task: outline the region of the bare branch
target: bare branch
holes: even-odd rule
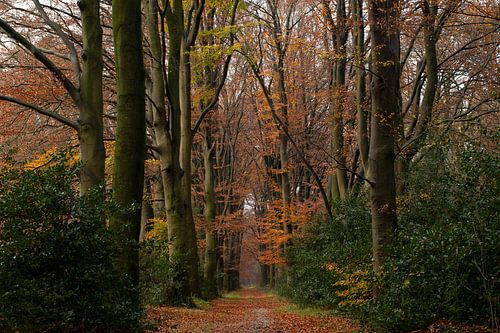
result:
[[[43,51],[34,45],[9,25],[7,22],[0,18],[0,28],[11,38],[20,44],[25,48],[38,60],[45,65],[46,68],[61,82],[72,98],[76,105],[80,105],[80,96],[78,90],[70,80],[66,76],[43,52]]]
[[[209,104],[205,108],[201,113],[194,126],[192,130],[192,138],[195,135],[204,119],[208,114],[216,105],[226,80],[232,55],[231,52],[227,57],[225,61],[221,77],[214,96]],[[235,0],[231,15],[230,27],[235,24],[236,17],[236,13],[239,2],[239,0]],[[230,41],[229,43],[230,47],[234,45],[234,34],[232,31],[230,34]]]
[[[15,104],[25,107],[45,116],[46,116],[72,128],[77,131],[79,130],[78,124],[59,114],[49,110],[44,109],[40,107],[20,100],[16,98],[10,96],[0,95],[0,100],[6,101]]]
[[[70,52],[70,58],[76,77],[79,78],[81,73],[80,62],[79,64],[78,55],[73,43],[69,39],[66,33],[62,30],[61,26],[49,18],[49,17],[38,0],[33,0],[34,3],[44,21],[50,26],[61,39]]]

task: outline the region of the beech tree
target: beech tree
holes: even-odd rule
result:
[[[223,177],[224,172],[215,170],[216,165],[223,169],[232,167],[235,162],[230,156],[224,157],[221,164],[221,155],[225,155],[224,151],[229,149],[234,151],[234,147],[227,148],[228,143],[217,138],[217,134],[227,139],[232,137],[224,133],[228,129],[217,126],[214,116],[208,115],[202,130],[203,144],[204,192],[205,193],[204,204],[205,234],[205,247],[203,269],[206,296],[211,297],[218,295],[217,267],[218,259],[221,255],[219,247],[220,241],[225,241],[215,220],[228,212],[220,202],[216,188],[221,185],[228,185],[228,180]],[[210,7],[202,23],[204,36],[200,41],[201,56],[207,50],[217,47],[215,39],[216,28],[222,29],[216,25],[218,7]],[[218,87],[217,77],[221,67],[209,61],[203,64],[203,59],[199,82],[200,88],[208,92],[217,91]],[[234,29],[237,8],[239,1],[235,0],[230,15],[229,29]],[[199,102],[199,110],[200,114],[206,110],[211,98],[200,97]],[[230,31],[230,46],[235,39]],[[231,59],[230,55],[225,61],[226,64]],[[224,269],[219,266],[219,272]],[[218,134],[222,130],[223,134]]]
[[[0,99],[15,104],[51,118],[77,131],[79,140],[81,164],[80,175],[80,187],[82,196],[91,188],[104,182],[104,167],[105,153],[103,139],[103,110],[102,77],[103,66],[102,57],[102,30],[100,20],[100,0],[83,0],[78,2],[81,13],[82,35],[82,53],[78,55],[76,45],[60,24],[49,17],[46,11],[46,7],[37,0],[33,0],[36,9],[43,22],[48,26],[64,45],[69,55],[60,55],[56,56],[69,60],[76,83],[49,55],[58,53],[37,46],[5,20],[0,17],[0,27],[2,31],[45,67],[64,88],[79,112],[79,120],[73,120],[60,113],[35,105],[15,96],[5,95],[0,95]]]
[[[153,61],[152,72],[153,78],[152,82],[153,120],[156,146],[159,156],[162,175],[168,225],[170,260],[178,268],[179,292],[180,299],[199,294],[198,255],[192,204],[192,182],[191,157],[193,138],[207,114],[211,111],[216,104],[229,69],[230,55],[226,58],[216,82],[215,93],[204,106],[193,125],[192,75],[191,52],[196,43],[206,5],[204,1],[193,0],[190,4],[189,10],[185,13],[183,1],[166,2],[163,8],[159,8],[154,0],[148,4],[148,27],[151,43],[151,52]],[[231,18],[235,16],[238,1],[234,1]],[[168,28],[168,34],[165,30],[165,23]]]
[[[348,32],[345,1],[340,0],[335,3],[336,12],[333,17],[329,1],[322,1],[323,8],[333,46],[333,61],[331,73],[331,107],[332,129],[332,156],[334,157],[335,171],[330,180],[329,189],[333,199],[345,199],[348,195],[348,180],[346,166],[346,159],[344,153],[344,112],[346,96],[346,77],[347,49],[346,51]]]
[[[141,216],[141,207],[143,191],[145,150],[145,79],[142,48],[141,0],[132,1],[114,0],[113,5],[113,35],[115,50],[116,76],[117,82],[117,123],[113,170],[113,199],[120,209],[112,215],[110,226],[118,235],[121,255],[120,262],[123,273],[128,275],[133,286],[137,289],[139,280],[139,261],[137,244],[139,240]],[[138,291],[132,291],[131,300],[134,304],[139,304]]]
[[[372,79],[372,106],[371,125],[370,148],[368,156],[368,176],[372,183],[370,190],[370,200],[372,217],[373,265],[375,272],[379,273],[383,270],[384,250],[391,243],[396,227],[396,191],[394,162],[395,158],[395,140],[397,128],[399,89],[399,2],[392,0],[383,1],[377,0],[370,0],[369,5],[369,14],[371,38]]]

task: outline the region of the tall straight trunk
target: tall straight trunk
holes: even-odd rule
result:
[[[218,235],[218,231],[215,224],[215,220],[218,213],[217,209],[215,187],[219,177],[216,177],[214,166],[215,157],[214,150],[217,148],[211,133],[217,128],[211,118],[207,118],[204,133],[203,147],[204,169],[204,188],[205,192],[204,215],[206,225],[205,230],[205,247],[203,267],[203,275],[205,286],[205,296],[208,298],[213,298],[219,295],[217,276],[217,264],[219,244]],[[203,78],[200,83],[207,91],[211,90],[216,91],[217,85],[215,71],[211,66],[205,66]],[[213,31],[214,27],[215,9],[211,9],[207,14],[204,21],[204,31],[207,32]],[[213,36],[208,34],[201,40],[202,46],[215,46],[215,40]],[[206,108],[207,101],[203,100],[200,103],[200,113]]]
[[[120,263],[124,273],[127,274],[134,286],[138,288],[139,274],[139,268],[138,243],[141,219],[141,208],[144,180],[145,142],[145,76],[143,62],[141,16],[141,0],[124,1],[120,0],[114,0],[112,5],[113,35],[115,53],[117,88],[117,121],[115,151],[113,173],[113,200],[122,208],[112,216],[110,227],[119,234],[120,248]],[[131,295],[131,302],[138,304],[138,292]]]
[[[80,82],[80,95],[81,101],[79,123],[80,159],[81,159],[80,180],[80,189],[81,195],[84,195],[88,190],[97,185],[103,184],[104,180],[104,173],[105,151],[103,141],[103,105],[102,82],[103,63],[102,58],[102,28],[100,22],[100,0],[83,0],[78,2],[79,7],[81,11],[82,22],[83,46],[82,58],[83,64]]]
[[[287,23],[283,26],[284,22],[280,22],[278,6],[276,2],[267,2],[270,17],[272,21],[271,31],[275,50],[276,48],[277,60],[273,64],[274,71],[277,76],[277,91],[279,94],[279,107],[278,114],[274,114],[275,121],[279,124],[279,140],[277,149],[279,153],[280,167],[279,181],[278,184],[280,188],[283,207],[282,228],[285,233],[292,233],[292,228],[289,222],[289,211],[291,199],[291,193],[288,164],[288,153],[289,139],[286,134],[288,131],[289,120],[288,122],[288,99],[286,83],[285,63],[285,59],[289,42],[288,38],[289,31],[283,31],[289,28]],[[286,15],[284,21],[288,22],[293,11],[289,11]],[[278,116],[282,121],[278,121]]]
[[[379,274],[383,268],[385,247],[392,241],[396,225],[396,196],[394,162],[395,157],[394,148],[394,138],[397,130],[399,74],[399,0],[370,0],[369,5],[369,15],[372,45],[372,64],[373,68],[372,87],[372,114],[369,159],[369,178],[372,182],[370,197],[372,220],[373,258],[374,271]]]
[[[290,213],[291,193],[289,172],[288,159],[289,140],[286,134],[289,125],[288,118],[288,99],[285,76],[285,62],[286,48],[283,43],[281,35],[279,33],[279,25],[275,20],[274,33],[275,42],[278,54],[278,60],[276,68],[278,78],[279,106],[279,111],[283,126],[280,130],[279,139],[279,154],[281,170],[280,175],[280,182],[281,196],[283,207],[283,223],[282,227],[285,234],[291,234],[293,230],[290,220]],[[285,267],[280,267],[280,274],[285,274]],[[283,245],[286,247],[287,243]]]
[[[288,138],[284,133],[280,133],[279,140],[279,148],[281,167],[281,185],[282,199],[286,210],[290,204],[291,200],[290,195],[290,185],[288,165]],[[286,128],[281,131],[288,130],[288,99],[286,89],[284,66],[284,54],[280,52],[280,59],[278,62],[278,83],[280,98],[280,115]]]
[[[353,15],[354,19],[353,40],[355,52],[356,92],[356,114],[357,128],[356,132],[362,166],[365,173],[367,172],[368,166],[368,153],[369,149],[368,134],[367,111],[365,107],[366,96],[365,91],[366,82],[364,54],[365,50],[363,14],[363,0],[353,0]]]
[[[181,40],[183,33],[183,19],[182,4],[175,2],[171,11],[168,15],[167,23],[169,28],[168,71],[166,78],[163,70],[165,65],[163,60],[165,56],[158,31],[158,27],[165,23],[158,21],[158,9],[156,0],[148,0],[147,22],[150,39],[150,45],[152,57],[152,99],[154,103],[153,121],[156,141],[160,159],[160,164],[165,203],[165,211],[168,225],[169,257],[172,263],[176,268],[176,280],[179,285],[177,292],[179,299],[175,300],[181,303],[189,303],[192,292],[190,279],[188,254],[194,251],[188,241],[188,229],[182,182],[182,178],[186,175],[180,165],[180,139],[181,135],[180,120],[180,95],[179,88],[181,45]],[[167,122],[166,93],[168,87],[170,105],[168,109],[169,115]]]
[[[205,237],[206,243],[204,265],[204,277],[207,296],[211,298],[218,296],[217,279],[216,281],[217,271],[217,252],[218,248],[217,231],[215,227],[216,209],[215,182],[213,159],[214,159],[210,124],[205,132],[204,145],[203,149],[205,177],[204,181],[205,193],[205,205],[204,214],[206,225],[206,230]]]
[[[416,141],[421,144],[425,137],[426,131],[431,119],[438,83],[438,69],[436,43],[436,33],[434,25],[435,25],[437,10],[437,6],[436,1],[430,0],[424,0],[422,3],[422,11],[424,15],[424,19],[425,23],[423,28],[425,51],[425,61],[427,78],[422,102],[420,106],[418,122],[415,127],[413,138]],[[416,148],[418,150],[418,144]]]
[[[164,192],[162,193],[157,193],[156,197],[166,200],[167,190],[165,187],[168,178],[167,171],[172,163],[170,153],[172,149],[172,143],[168,134],[168,125],[166,116],[165,93],[165,87],[163,69],[163,60],[162,48],[158,31],[158,12],[156,0],[149,0],[147,6],[146,15],[152,61],[151,66],[151,89],[152,113],[153,122],[156,144],[160,160],[160,178],[156,187],[155,185],[155,192]],[[161,205],[156,206],[155,218],[160,208],[166,209],[164,201]]]
[[[145,180],[144,189],[144,193],[142,201],[141,212],[141,224],[139,240],[141,241],[144,240],[147,235],[148,224],[150,219],[154,218],[154,211],[148,194],[148,190],[150,187]]]
[[[189,280],[191,290],[193,294],[199,294],[199,278],[198,265],[199,261],[197,247],[197,240],[192,208],[191,193],[192,182],[191,169],[192,138],[191,121],[192,117],[191,80],[191,69],[189,52],[191,51],[190,46],[186,44],[185,38],[181,38],[181,50],[180,65],[181,69],[180,76],[180,118],[181,128],[180,151],[180,162],[183,173],[181,180],[182,196],[182,200],[185,211],[186,237],[186,241],[188,242],[189,250],[186,254],[187,256]]]
[[[331,10],[329,1],[323,0],[322,3],[325,19],[329,30],[328,38],[333,42],[333,58],[330,76],[330,99],[331,121],[331,155],[335,164],[334,173],[329,179],[329,191],[331,196],[330,200],[345,199],[348,194],[348,186],[347,173],[344,152],[344,139],[343,132],[344,122],[343,117],[346,94],[346,47],[347,37],[345,1],[341,0],[337,1],[336,12],[334,16]]]
[[[280,177],[281,197],[283,205],[283,230],[285,234],[292,234],[293,228],[290,222],[290,215],[291,193],[289,174],[288,158],[288,138],[285,133],[288,129],[288,99],[286,89],[284,66],[284,52],[280,52],[278,64],[278,84],[280,96],[280,115],[284,125],[286,128],[282,129],[279,138],[279,149],[281,170]],[[286,275],[287,273],[286,267],[281,266],[280,269],[280,274]],[[283,246],[285,247],[291,244],[291,239]]]
[[[333,83],[332,110],[332,120],[333,154],[336,160],[336,175],[339,194],[341,199],[345,199],[348,195],[348,185],[346,165],[346,159],[344,153],[344,136],[343,132],[344,123],[343,116],[345,105],[345,100],[347,91],[346,86],[346,46],[347,38],[346,17],[345,0],[339,0],[337,3],[336,17],[337,21],[334,37],[334,50],[336,61],[334,66]]]
[[[157,176],[152,180],[151,187],[152,203],[153,215],[155,219],[161,219],[166,220],[165,211],[165,202],[163,184],[163,180],[161,176],[161,168],[158,167],[156,173]]]

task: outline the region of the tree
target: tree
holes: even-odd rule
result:
[[[322,3],[331,37],[333,45],[333,60],[330,83],[331,87],[332,148],[332,155],[334,159],[335,166],[335,173],[332,177],[330,184],[330,192],[333,199],[345,199],[348,195],[348,182],[346,166],[346,160],[344,152],[344,119],[343,115],[345,106],[346,94],[346,73],[347,53],[346,46],[348,34],[347,26],[346,7],[345,1],[338,0],[336,4],[336,14],[334,19],[330,8],[329,1],[323,0]]]
[[[264,7],[257,3],[253,3],[254,11],[250,15],[261,22],[257,32],[257,45],[253,45],[253,39],[245,47],[244,54],[261,90],[279,136],[277,147],[279,159],[274,161],[275,156],[268,156],[267,162],[275,162],[267,166],[271,169],[280,169],[277,181],[280,188],[285,213],[291,201],[290,172],[292,168],[287,166],[289,158],[289,143],[291,145],[301,163],[307,168],[320,192],[327,214],[331,216],[330,204],[319,174],[313,167],[305,153],[301,148],[291,132],[289,118],[290,104],[288,100],[287,81],[291,81],[286,74],[287,67],[286,60],[288,48],[292,42],[294,29],[306,16],[307,10],[295,1],[279,3],[274,1],[266,1]],[[288,234],[292,231],[285,218],[284,225]],[[271,50],[266,50],[264,45],[271,45]],[[264,36],[270,36],[270,41],[265,40]],[[266,75],[270,70],[274,74],[270,76]],[[272,69],[267,70],[266,65]],[[261,54],[255,54],[258,50]]]
[[[358,143],[363,171],[366,175],[367,171],[369,145],[368,136],[368,117],[365,106],[366,92],[366,82],[365,63],[364,59],[365,53],[365,46],[363,14],[363,0],[352,0],[353,16],[353,38],[355,62],[356,80],[356,121],[357,123],[356,136]]]
[[[91,188],[104,182],[104,169],[105,153],[103,135],[103,99],[102,74],[103,70],[102,49],[102,30],[100,22],[100,0],[81,0],[78,3],[82,16],[82,29],[83,49],[81,58],[83,63],[80,81],[80,91],[82,103],[79,121],[80,158],[82,166],[80,178],[80,184],[82,195]]]
[[[38,113],[51,118],[77,131],[80,145],[80,154],[81,164],[80,182],[81,196],[91,188],[104,182],[104,167],[105,153],[103,141],[103,131],[102,62],[102,30],[100,20],[100,0],[83,0],[78,3],[82,17],[83,47],[81,56],[82,66],[75,46],[60,24],[51,19],[48,15],[43,5],[37,0],[33,0],[36,8],[44,22],[63,43],[69,53],[67,58],[70,62],[73,73],[77,80],[77,86],[59,65],[48,57],[51,51],[38,47],[16,30],[6,21],[0,18],[0,28],[13,40],[21,46],[43,65],[65,89],[79,111],[79,118],[77,122],[58,113],[27,102],[15,97],[6,95],[0,95],[0,99],[32,110]]]
[[[183,1],[166,2],[163,8],[159,8],[153,0],[148,7],[148,26],[151,43],[151,51],[153,60],[152,77],[153,123],[157,150],[160,160],[167,215],[170,259],[178,269],[179,297],[181,302],[188,302],[191,295],[199,295],[198,254],[192,203],[192,180],[191,155],[194,137],[207,114],[215,107],[228,72],[231,57],[227,55],[216,82],[214,94],[205,105],[196,121],[192,122],[193,101],[192,96],[192,74],[191,53],[194,49],[205,10],[205,1],[191,0],[189,10],[185,12]],[[234,21],[238,0],[232,6],[231,16]],[[233,44],[232,31],[229,35],[229,48]],[[165,23],[169,31],[165,31]]]
[[[113,199],[120,209],[114,213],[109,226],[117,233],[120,247],[120,264],[123,273],[129,276],[133,288],[137,288],[139,280],[139,260],[138,245],[141,221],[141,209],[144,179],[145,141],[145,78],[142,47],[141,0],[128,1],[113,0],[113,35],[115,50],[117,89],[117,120],[116,137],[113,172]],[[135,305],[139,305],[138,290],[131,290],[130,301]]]
[[[196,8],[195,21],[188,29],[192,28],[191,33],[186,37],[184,27],[184,11],[182,1],[166,2],[160,13],[156,1],[150,1],[148,5],[148,26],[150,37],[153,63],[152,70],[152,83],[153,119],[156,144],[160,160],[160,164],[165,195],[165,205],[168,224],[169,250],[171,260],[175,263],[178,270],[180,286],[179,296],[186,299],[199,292],[198,279],[198,257],[191,203],[191,168],[190,164],[191,130],[190,68],[187,51],[194,42],[198,32],[200,16],[203,11],[204,3],[192,2]],[[164,26],[165,20],[168,27],[168,55],[166,53],[166,43]],[[161,39],[157,26],[161,27]],[[168,100],[168,117],[167,110],[166,100]],[[161,19],[158,25],[158,13]],[[167,68],[165,75],[163,69]],[[168,67],[166,60],[168,56]]]
[[[395,171],[394,165],[395,155],[394,139],[396,134],[397,126],[399,90],[399,0],[370,0],[369,5],[369,13],[372,53],[372,109],[370,147],[368,159],[368,176],[372,183],[370,190],[370,200],[372,217],[373,265],[375,273],[379,273],[383,270],[384,248],[391,243],[396,226],[396,204]]]

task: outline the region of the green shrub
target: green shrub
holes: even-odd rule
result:
[[[303,237],[294,240],[293,245],[287,251],[290,268],[289,272],[290,282],[284,287],[282,292],[296,302],[302,305],[329,306],[336,306],[345,299],[336,294],[344,288],[335,287],[336,282],[341,281],[349,275],[361,269],[366,270],[370,263],[371,243],[369,214],[362,199],[353,199],[349,201],[335,203],[334,208],[336,212],[334,220],[331,224],[320,220],[313,221],[306,229]]]
[[[411,168],[406,192],[398,201],[398,230],[394,243],[390,249],[383,275],[375,280],[371,274],[371,235],[369,211],[361,199],[351,199],[335,206],[335,220],[331,223],[317,221],[312,223],[301,238],[296,238],[288,253],[290,265],[290,281],[284,289],[285,294],[300,304],[333,307],[344,311],[370,325],[378,331],[402,332],[425,326],[438,319],[448,319],[465,323],[485,323],[496,320],[500,296],[500,287],[498,282],[500,261],[500,197],[498,179],[500,160],[497,155],[470,144],[454,150],[445,145],[434,148]],[[375,284],[378,292],[375,299],[371,292]]]
[[[411,170],[408,190],[401,204],[398,234],[381,283],[381,295],[368,306],[372,322],[375,326],[396,331],[402,331],[428,324],[437,319],[445,318],[463,322],[486,322],[494,317],[500,294],[498,279],[500,260],[500,231],[498,173],[500,165],[498,157],[476,147],[470,146],[461,150],[450,160],[436,168],[436,162],[446,155],[447,147],[442,147],[431,152]]]
[[[141,242],[140,250],[140,264],[141,272],[140,281],[141,299],[144,304],[153,305],[169,304],[174,305],[191,305],[191,299],[186,299],[182,294],[180,290],[182,284],[178,277],[180,272],[178,267],[170,261],[168,250],[167,241],[162,239],[152,238]]]
[[[61,163],[36,170],[2,170],[0,176],[0,329],[22,332],[74,332],[129,328],[137,324],[139,311],[129,305],[122,295],[127,283],[121,279],[114,268],[115,253],[113,236],[104,225],[106,208],[103,204],[102,190],[98,189],[80,199],[74,188],[75,170]]]

